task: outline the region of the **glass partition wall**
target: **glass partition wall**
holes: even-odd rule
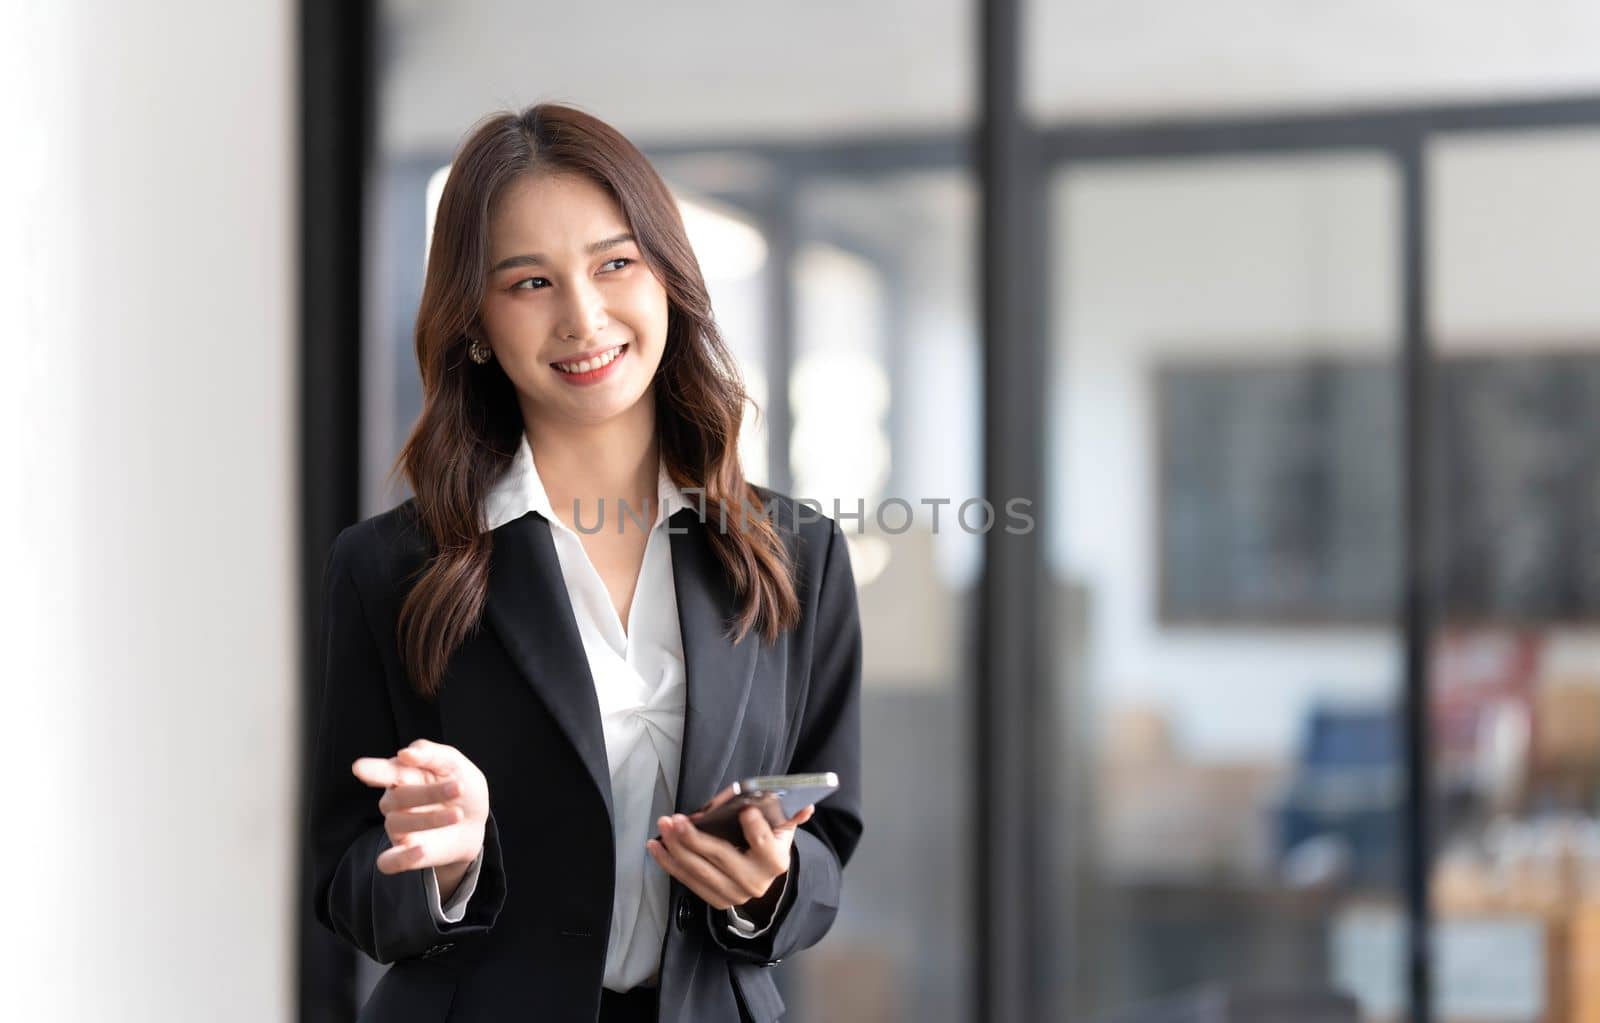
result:
[[[1372,909],[1396,912],[1403,819],[1399,731],[1401,502],[1397,173],[1383,152],[1112,160],[1057,170],[1051,180],[1053,330],[1050,337],[1049,578],[1076,620],[1073,649],[1052,660],[1070,709],[1071,855],[1070,968],[1058,973],[1057,1001],[1077,1020],[1218,984],[1314,993],[1340,987],[1342,974],[1363,968],[1340,943],[1340,919]]]

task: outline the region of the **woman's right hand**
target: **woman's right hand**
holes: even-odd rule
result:
[[[459,749],[420,738],[390,758],[362,757],[352,763],[352,772],[367,785],[386,790],[378,802],[392,846],[377,857],[377,868],[386,875],[430,867],[439,868],[441,890],[452,889],[482,848],[489,809],[488,784],[483,774]]]

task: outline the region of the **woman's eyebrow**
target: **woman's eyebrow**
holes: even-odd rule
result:
[[[489,272],[494,273],[515,267],[536,266],[543,263],[545,257],[539,254],[526,254],[508,257],[495,264]],[[594,254],[627,242],[634,242],[636,238],[630,233],[621,233],[593,243],[586,247],[586,253]]]

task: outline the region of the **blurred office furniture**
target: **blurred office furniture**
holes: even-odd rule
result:
[[[1093,816],[1075,815],[1073,824],[1093,834],[1087,837],[1085,879],[1076,890],[1077,943],[1073,948],[1072,1018],[1099,1019],[1102,1013],[1141,1002],[1152,992],[1189,990],[1220,982],[1247,982],[1264,977],[1320,978],[1325,975],[1327,922],[1343,895],[1337,887],[1285,888],[1274,874],[1271,799],[1284,783],[1284,769],[1272,760],[1198,758],[1183,749],[1164,710],[1150,705],[1132,705],[1106,713],[1094,733]]]
[[[1361,1023],[1358,1003],[1351,996],[1330,991],[1272,991],[1216,985],[1155,1001],[1101,1018],[1097,1023]]]
[[[1529,782],[1530,798],[1551,807],[1600,809],[1600,799],[1600,666],[1595,671],[1552,674],[1541,678],[1536,691],[1532,759]]]
[[[1305,843],[1335,839],[1345,853],[1349,880],[1378,887],[1393,877],[1399,865],[1399,809],[1403,793],[1397,719],[1389,708],[1346,708],[1320,707],[1311,712],[1295,772],[1275,803],[1277,853],[1280,864]]]
[[[1440,1023],[1569,1023],[1563,1007],[1565,985],[1563,931],[1559,923],[1535,913],[1498,911],[1463,913],[1436,905],[1430,940],[1436,973],[1434,1017]],[[1405,926],[1401,911],[1396,906],[1351,902],[1340,908],[1333,922],[1329,967],[1330,982],[1356,996],[1368,1023],[1402,1023],[1407,1019],[1404,968]]]
[[[1553,815],[1528,822],[1502,816],[1476,837],[1457,839],[1442,851],[1433,875],[1430,898],[1436,914],[1434,944],[1438,974],[1438,1018],[1444,1023],[1600,1023],[1600,822],[1582,815]],[[1403,983],[1395,953],[1404,939],[1402,922],[1395,907],[1351,903],[1339,911],[1329,966],[1334,981],[1358,995],[1371,1020],[1401,1019]]]
[[[1443,843],[1432,878],[1437,1006],[1441,1023],[1600,1023],[1600,822],[1593,817],[1600,804],[1600,671],[1593,670],[1582,643],[1574,656],[1546,630],[1458,626],[1444,631],[1436,648],[1431,712],[1438,764],[1436,825]],[[1335,984],[1358,995],[1369,1021],[1403,1020],[1404,982],[1400,966],[1405,928],[1395,905],[1358,896],[1337,907],[1330,947],[1330,975]],[[1382,716],[1373,711],[1362,726],[1347,720],[1308,745],[1325,749],[1318,761],[1383,761]],[[1325,832],[1359,848],[1351,835],[1370,835],[1346,812],[1319,820]],[[1311,733],[1327,732],[1327,722],[1312,723]]]
[[[1112,713],[1101,737],[1102,806],[1098,827],[1100,856],[1110,873],[1119,879],[1212,881],[1264,878],[1267,872],[1272,841],[1264,825],[1263,810],[1281,779],[1281,769],[1268,761],[1193,759],[1180,750],[1165,713],[1155,708],[1134,706]]]
[[[1455,627],[1442,629],[1435,640],[1430,699],[1435,778],[1442,799],[1440,824],[1446,834],[1470,822],[1474,815],[1512,809],[1523,796],[1530,766],[1529,755],[1535,718],[1535,691],[1544,643],[1540,630]]]
[[[1456,626],[1443,630],[1435,649],[1430,705],[1442,834],[1470,833],[1503,814],[1539,814],[1600,810],[1600,673],[1590,648],[1558,629],[1534,627]]]

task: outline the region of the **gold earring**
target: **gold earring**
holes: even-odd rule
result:
[[[469,345],[469,356],[476,363],[480,365],[487,363],[492,357],[492,351],[490,347],[477,339],[471,339]]]

